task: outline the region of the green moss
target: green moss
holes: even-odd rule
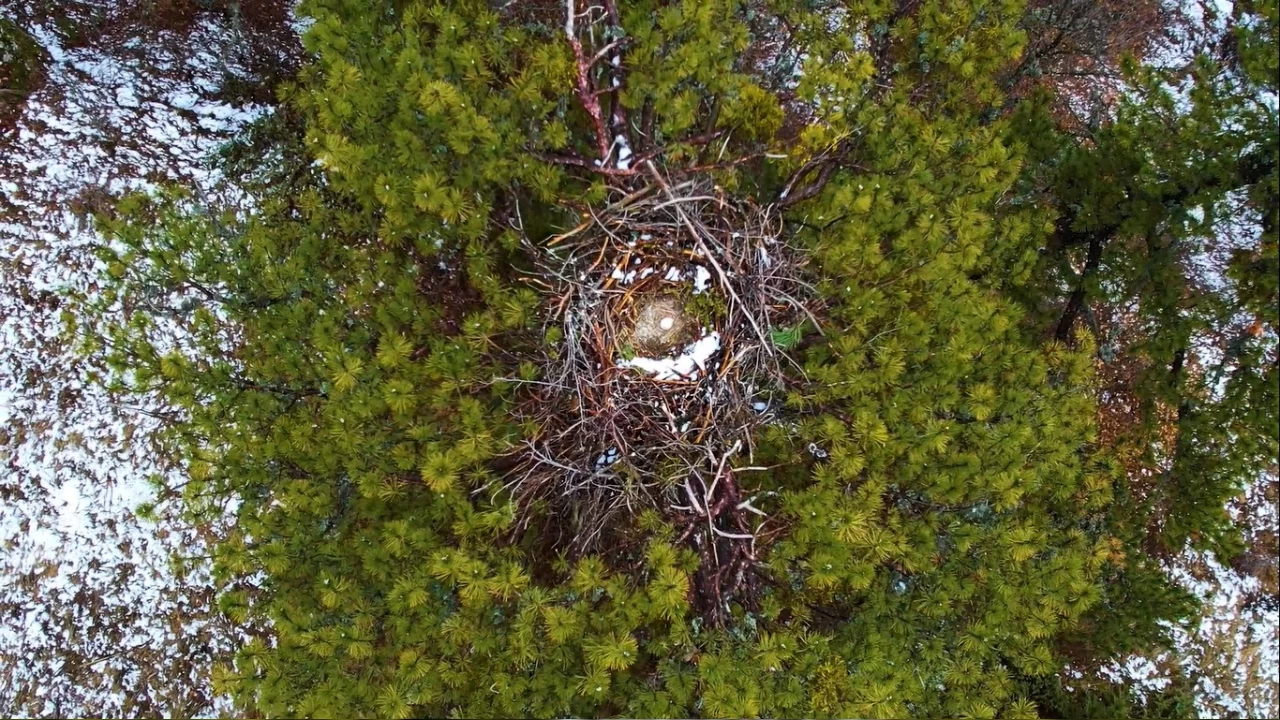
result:
[[[694,294],[691,287],[687,285],[681,285],[681,296],[685,312],[692,317],[697,319],[702,326],[711,328],[718,327],[727,317],[728,309],[727,300],[717,292],[710,290]]]

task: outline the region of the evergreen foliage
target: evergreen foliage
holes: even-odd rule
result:
[[[284,93],[290,108],[262,121],[245,144],[228,147],[223,166],[255,198],[252,214],[228,211],[180,189],[125,201],[100,221],[111,241],[100,249],[107,295],[68,320],[90,351],[110,358],[113,390],[158,396],[182,415],[165,437],[189,468],[181,494],[192,517],[234,511],[237,530],[219,545],[215,565],[223,612],[258,633],[216,677],[248,712],[314,716],[1036,716],[1041,684],[1064,665],[1062,641],[1080,628],[1127,627],[1114,652],[1158,640],[1159,623],[1191,608],[1142,554],[1124,464],[1101,446],[1096,419],[1093,335],[1072,323],[1053,340],[1039,337],[1047,276],[1040,248],[1108,222],[1126,237],[1163,224],[1166,189],[1187,181],[1145,177],[1150,103],[1135,106],[1085,150],[1037,136],[1035,108],[1005,118],[999,77],[1023,49],[1020,2],[925,0],[906,13],[888,3],[642,1],[604,10],[591,53],[619,52],[593,71],[602,91],[582,93],[581,48],[561,5],[309,0],[309,66]],[[762,593],[732,604],[725,623],[708,622],[694,579],[704,561],[659,507],[626,519],[615,548],[583,557],[500,488],[511,450],[539,429],[512,419],[540,345],[545,298],[527,281],[533,247],[590,214],[612,182],[640,181],[644,161],[671,173],[710,173],[720,190],[784,208],[793,242],[809,254],[822,325],[773,343],[796,364],[776,420],[755,438],[753,467],[733,460],[770,522],[756,537]],[[1274,372],[1242,361],[1268,352],[1249,346],[1228,390],[1251,400],[1194,404],[1182,424],[1221,428],[1230,413],[1253,413],[1235,454],[1198,443],[1168,491],[1204,510],[1164,529],[1170,544],[1196,533],[1225,537],[1216,509],[1235,479],[1276,442],[1261,400],[1274,395]],[[1233,261],[1251,306],[1275,313],[1263,266],[1274,261],[1274,214],[1267,246]],[[1191,331],[1172,321],[1141,350],[1167,364]],[[1051,184],[1062,207],[1085,207],[1068,220],[1026,197],[1036,182]],[[1195,168],[1194,182],[1209,185],[1239,169],[1230,162]],[[1116,198],[1112,175],[1144,182],[1142,200]],[[1159,298],[1148,313],[1168,317],[1178,298]],[[1116,284],[1155,270],[1122,268]],[[1190,113],[1185,134],[1211,121]]]
[[[6,18],[0,17],[0,87],[5,91],[0,98],[0,129],[6,130],[12,116],[31,93],[35,90],[41,79],[44,63],[39,46],[24,30]]]
[[[1166,66],[1127,64],[1124,69],[1131,92],[1120,100],[1113,120],[1072,133],[1053,133],[1042,97],[1020,106],[1013,133],[1027,144],[1036,169],[1027,175],[1028,190],[1051,200],[1058,215],[1033,279],[1021,294],[1058,341],[1068,341],[1078,327],[1087,327],[1097,340],[1107,443],[1125,468],[1111,524],[1127,548],[1127,570],[1107,583],[1107,612],[1090,621],[1076,642],[1091,645],[1096,656],[1148,645],[1159,636],[1118,618],[1148,618],[1179,605],[1154,559],[1167,559],[1189,547],[1231,558],[1243,549],[1240,529],[1227,514],[1227,502],[1274,469],[1280,449],[1280,366],[1277,362],[1277,290],[1277,158],[1278,136],[1277,3],[1243,4],[1223,37],[1193,36],[1193,53],[1185,62]]]
[[[1200,718],[1191,685],[1185,677],[1178,675],[1169,685],[1155,692],[1142,694],[1121,682],[1097,681],[1084,687],[1070,687],[1060,678],[1039,679],[1031,684],[1033,694],[1043,716],[1059,718]]]

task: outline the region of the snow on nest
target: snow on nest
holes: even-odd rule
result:
[[[614,267],[609,275],[621,285],[629,285],[638,279],[644,279],[658,272],[653,266],[640,266],[643,261],[639,258],[635,258],[633,262],[637,267],[626,269],[619,267]],[[694,265],[691,281],[693,288],[692,292],[696,295],[704,292],[710,287],[712,275],[708,269],[700,265]],[[686,279],[686,274],[679,267],[666,266],[663,279],[669,282],[679,282]]]
[[[695,378],[699,372],[705,370],[707,361],[720,349],[720,334],[713,331],[686,347],[680,354],[657,359],[642,357],[621,360],[618,364],[623,367],[636,368],[654,376],[657,380],[674,380]]]
[[[619,450],[615,447],[611,447],[605,452],[598,456],[595,462],[595,470],[602,470],[616,462],[619,458]]]
[[[656,273],[656,269],[650,266],[643,266],[625,270],[615,266],[610,275],[611,278],[618,281],[620,285],[629,285],[638,279],[644,279]],[[636,257],[635,264],[638,265],[642,261]]]
[[[695,275],[693,281],[693,294],[700,294],[706,291],[709,286],[711,278],[710,272],[704,267],[700,265],[694,265]]]
[[[637,270],[629,270],[625,272],[620,268],[615,267],[611,273],[610,277],[620,282],[620,284],[627,285],[634,281],[637,274]]]

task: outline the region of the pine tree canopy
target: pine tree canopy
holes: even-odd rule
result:
[[[1194,604],[1160,569],[1160,559],[1190,544],[1231,556],[1241,539],[1223,504],[1277,458],[1277,2],[1240,3],[1230,54],[1204,47],[1182,75],[1130,58],[1113,116],[1079,124],[1057,115],[1053,88],[1017,89],[1033,13],[1021,1],[627,0],[544,2],[305,0],[307,66],[280,90],[282,103],[215,158],[239,205],[174,186],[128,198],[100,216],[103,294],[67,313],[68,329],[113,369],[101,382],[173,412],[163,440],[186,468],[176,495],[192,521],[232,512],[237,521],[213,559],[221,611],[245,629],[243,649],[214,679],[244,710],[270,716],[519,717],[1030,717],[1064,711],[1048,684],[1069,663],[1097,662],[1158,645]],[[685,371],[648,371],[625,326],[653,298],[677,298],[671,354],[693,347]],[[1120,373],[1129,379],[1123,413],[1106,389]]]

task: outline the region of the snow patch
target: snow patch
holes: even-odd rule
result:
[[[695,266],[694,286],[693,291],[694,295],[704,293],[709,286],[711,278],[710,273],[704,266]]]
[[[618,280],[620,284],[627,285],[633,282],[637,275],[637,270],[629,270],[624,273],[620,268],[615,267],[611,273],[610,277],[613,279]]]
[[[696,378],[701,371],[705,371],[707,363],[720,348],[720,336],[718,332],[711,332],[685,348],[680,354],[657,359],[653,358],[639,357],[619,361],[621,367],[635,368],[654,376],[657,380],[675,380]]]
[[[625,137],[620,135],[617,137],[618,143],[618,153],[617,168],[620,170],[626,170],[630,169],[632,152],[628,142]]]
[[[619,450],[615,447],[611,447],[604,453],[598,456],[595,462],[595,467],[597,471],[602,470],[616,462],[619,458]]]

